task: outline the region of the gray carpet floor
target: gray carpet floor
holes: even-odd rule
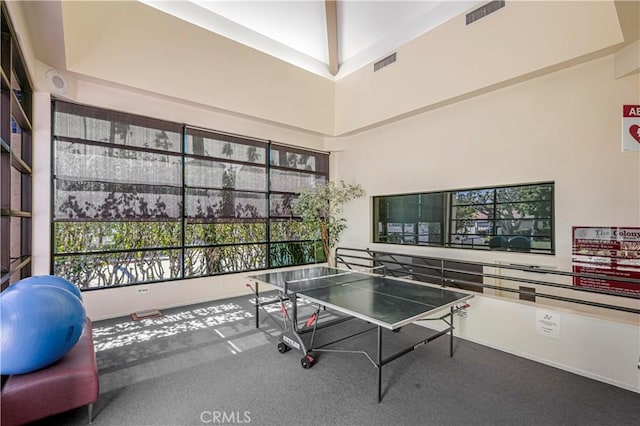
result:
[[[291,425],[640,425],[640,395],[635,393],[460,339],[455,340],[453,357],[449,357],[448,336],[438,339],[385,366],[383,370],[383,401],[376,401],[376,368],[361,354],[321,353],[313,367],[305,371],[300,365],[301,354],[294,350],[281,354],[276,350],[278,327],[268,316],[257,330],[251,296],[247,296],[163,311],[163,317],[135,322],[128,317],[94,322],[94,333],[101,391],[94,410],[94,425],[191,425],[216,424]],[[415,342],[425,335],[425,328],[410,325],[397,333],[385,333],[383,353],[387,354],[404,344]],[[39,424],[83,425],[87,423],[87,409],[81,408],[46,419]],[[359,320],[350,320],[341,327],[322,330],[317,339],[333,339],[371,326]],[[369,332],[336,345],[341,349],[367,349],[374,356],[376,332]]]

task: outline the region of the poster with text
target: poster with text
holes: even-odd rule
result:
[[[573,236],[573,251],[572,256],[573,272],[631,279],[640,279],[640,227],[580,227],[574,226],[572,230]],[[640,294],[640,284],[615,280],[578,277],[574,277],[574,285],[578,286],[611,290],[621,292]]]

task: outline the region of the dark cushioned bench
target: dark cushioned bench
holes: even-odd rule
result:
[[[92,322],[88,318],[83,332],[78,342],[62,359],[48,367],[31,373],[11,376],[6,380],[1,393],[1,420],[2,426],[12,426],[26,423],[83,406],[88,405],[89,415],[89,424],[93,419],[93,403],[97,401],[99,392],[99,382],[92,336]]]

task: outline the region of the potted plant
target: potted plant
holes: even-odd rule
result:
[[[330,266],[336,266],[331,253],[339,241],[341,233],[347,228],[346,219],[341,216],[343,205],[352,200],[364,196],[365,192],[359,184],[346,184],[342,180],[337,184],[332,181],[301,192],[299,196],[292,206],[294,213],[300,216],[305,223],[313,226],[317,226],[325,255]]]

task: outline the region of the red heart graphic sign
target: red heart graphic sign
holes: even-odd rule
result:
[[[631,125],[629,129],[629,132],[631,135],[636,141],[636,142],[640,143],[640,126],[633,124],[635,125]]]

